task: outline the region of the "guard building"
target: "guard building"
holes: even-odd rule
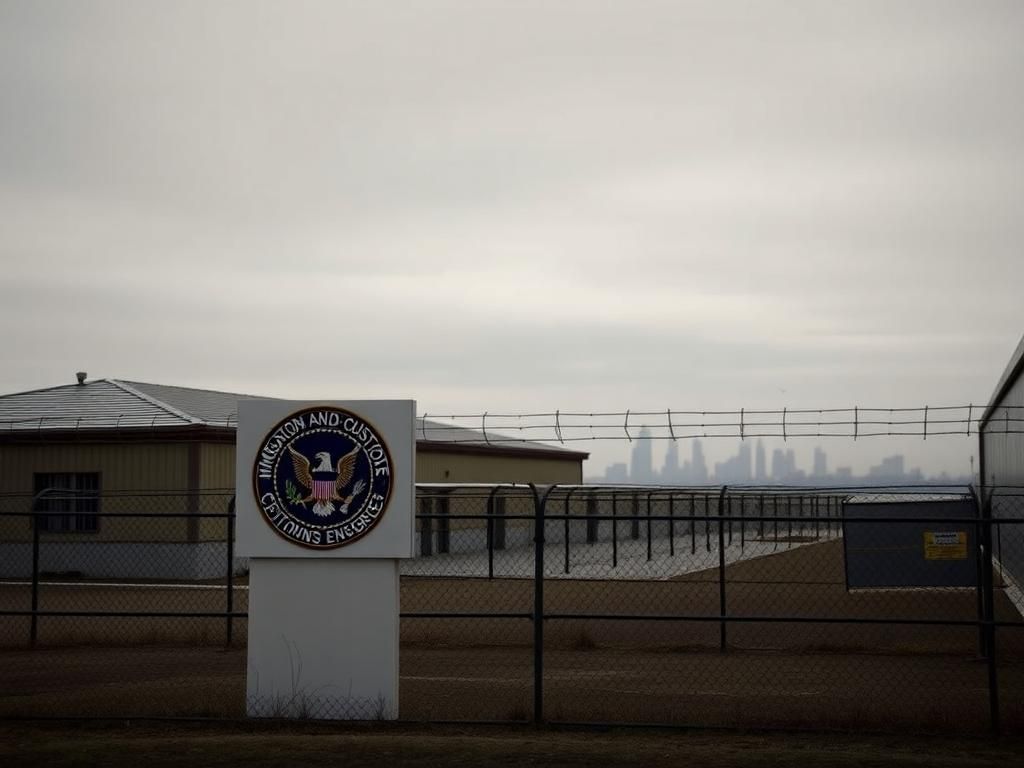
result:
[[[88,380],[80,373],[78,383],[0,396],[0,512],[25,512],[33,496],[49,488],[71,491],[51,500],[44,497],[36,504],[47,541],[90,542],[89,563],[122,560],[129,547],[140,564],[133,575],[202,577],[219,567],[213,549],[224,546],[223,520],[203,518],[204,513],[223,513],[235,486],[235,443],[237,402],[248,395],[115,379]],[[418,417],[416,424],[416,480],[423,483],[581,483],[587,454],[538,443],[493,443],[482,433]],[[33,533],[28,517],[0,517],[0,565],[0,577],[21,575]],[[131,513],[145,506],[154,517],[122,519],[103,515],[124,510],[129,503]],[[103,573],[100,567],[73,567],[68,569]]]

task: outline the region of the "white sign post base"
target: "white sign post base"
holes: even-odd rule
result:
[[[333,560],[256,558],[250,561],[250,589],[247,694],[247,714],[252,717],[297,717],[319,719],[395,719],[398,713],[399,591],[398,561],[394,559]]]

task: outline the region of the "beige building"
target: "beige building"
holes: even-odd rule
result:
[[[234,491],[236,414],[239,394],[109,379],[86,381],[80,383],[0,396],[0,512],[27,512],[33,495],[52,487],[69,491],[37,501],[37,509],[48,513],[40,526],[48,541],[92,542],[90,564],[68,563],[50,570],[103,572],[100,562],[120,558],[129,546],[146,563],[132,569],[135,575],[163,576],[171,572],[198,577],[217,569],[203,564],[217,561],[216,554],[203,552],[205,546],[224,548],[226,521],[202,515],[224,513]],[[489,444],[482,433],[428,420],[417,419],[417,483],[581,483],[585,454],[536,443]],[[21,574],[33,530],[30,517],[0,516],[0,563],[0,576]],[[114,517],[111,513],[143,510],[168,517]]]

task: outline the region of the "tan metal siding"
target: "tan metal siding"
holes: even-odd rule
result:
[[[32,495],[35,473],[80,472],[99,472],[101,492],[172,490],[182,492],[187,488],[187,446],[183,444],[129,444],[125,445],[91,444],[22,445],[0,445],[0,493]],[[101,519],[99,532],[92,534],[52,534],[64,540],[101,540],[114,541],[145,540],[178,540],[185,535],[186,525],[184,519],[170,520],[159,525],[142,525],[142,519]],[[186,512],[185,499],[183,495],[159,500],[159,509],[140,509],[138,500],[117,500],[103,499],[100,512],[149,511]],[[0,541],[24,540],[29,537],[30,528],[25,520],[7,520],[0,528]],[[8,506],[16,502],[9,500]],[[27,506],[27,500],[20,504]]]
[[[187,479],[186,444],[144,444],[110,444],[0,445],[0,493],[33,493],[33,473],[50,472],[100,472],[102,491],[153,490],[185,490]]]
[[[220,444],[204,443],[201,447],[201,489],[235,489],[235,460],[236,452],[234,444]]]
[[[200,447],[200,489],[208,491],[227,491],[223,494],[205,494],[201,497],[200,512],[218,514],[227,512],[229,499],[235,488],[235,445],[229,444],[202,443]],[[204,518],[199,521],[198,538],[202,541],[224,540],[226,534],[226,521],[218,518]]]

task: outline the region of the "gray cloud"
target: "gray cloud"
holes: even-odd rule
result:
[[[412,395],[429,411],[802,405],[983,400],[1020,334],[1019,286],[1024,273],[1024,102],[1015,96],[1024,62],[1024,8],[1017,2],[671,3],[252,3],[7,2],[0,9],[0,255],[4,268],[0,322],[17,331],[0,372],[0,391],[65,382],[73,370],[279,395]],[[928,457],[942,467],[961,468],[971,445],[962,441]],[[315,340],[331,359],[313,365],[305,348]]]

